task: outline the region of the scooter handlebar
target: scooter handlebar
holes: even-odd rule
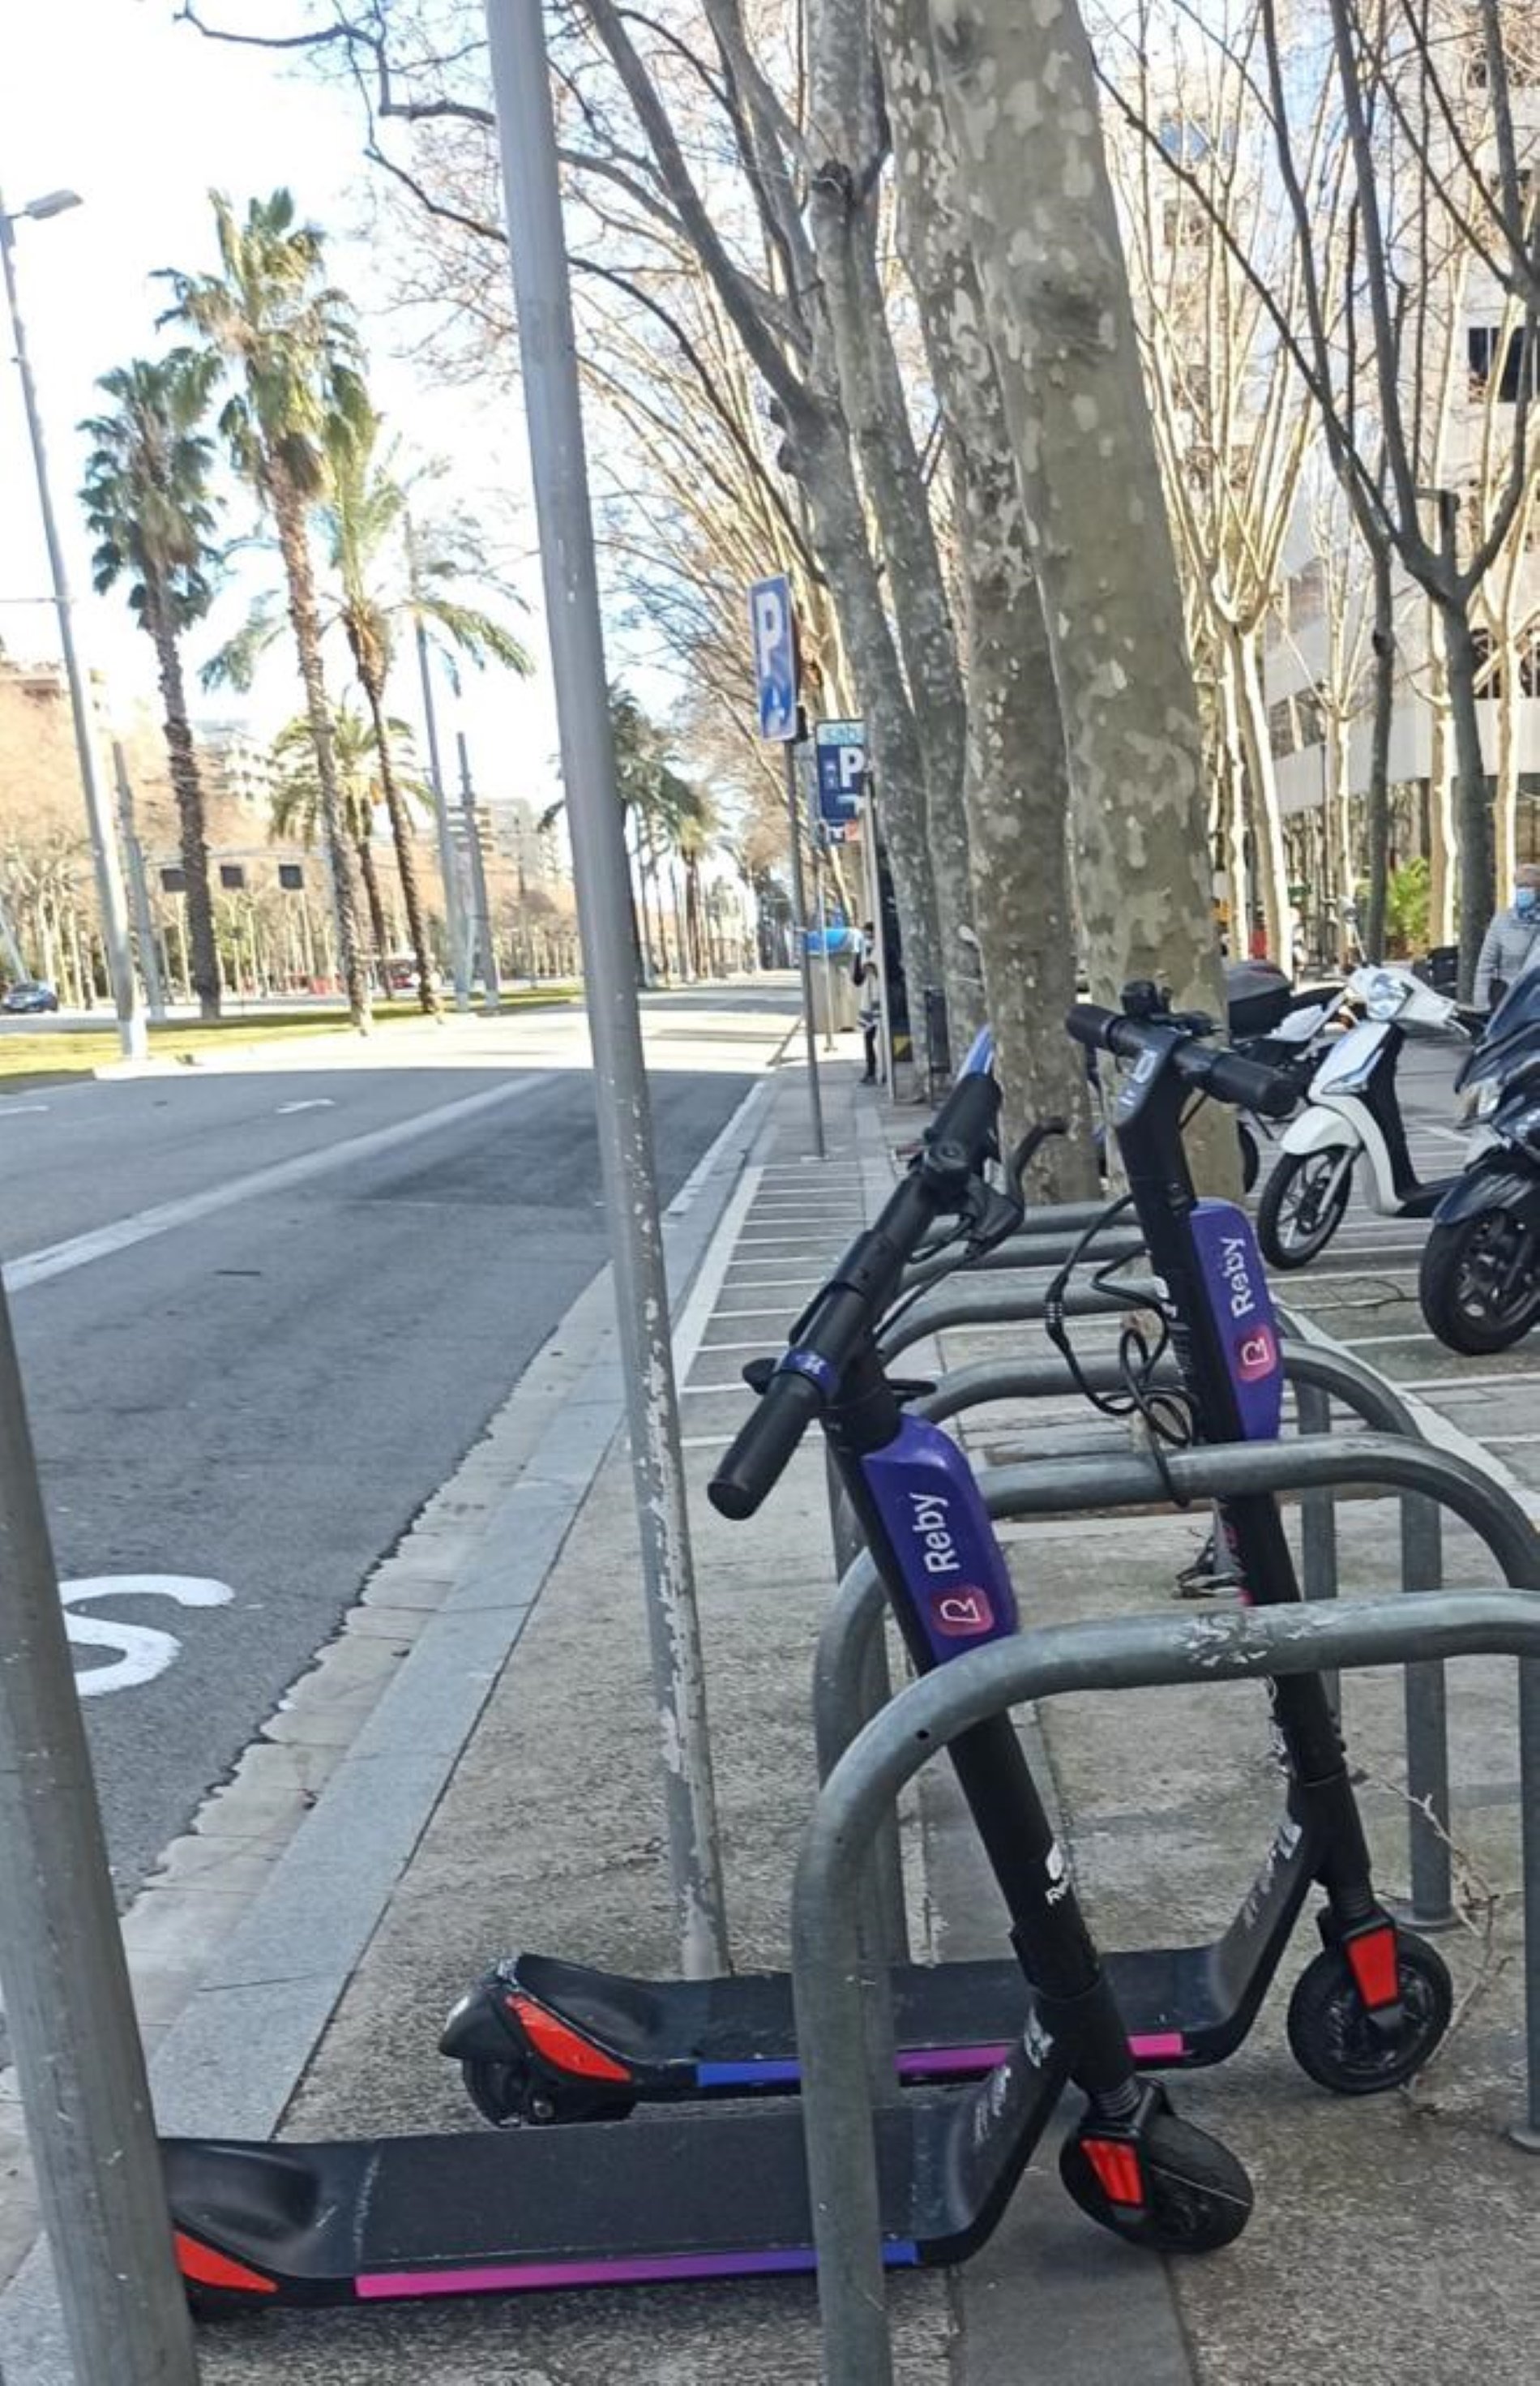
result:
[[[775,1485],[808,1425],[816,1419],[823,1400],[818,1384],[807,1375],[780,1369],[770,1380],[752,1414],[742,1427],[708,1485],[707,1495],[714,1509],[732,1521],[743,1521],[754,1515]]]
[[[1158,1039],[1176,1074],[1210,1097],[1264,1116],[1283,1117],[1296,1108],[1298,1091],[1287,1075],[1221,1048],[1213,1048],[1199,1041],[1196,1032],[1186,1039],[1171,1043],[1164,1035]],[[1105,1049],[1125,1060],[1133,1060],[1154,1044],[1159,1019],[1146,1023],[1093,1004],[1076,1004],[1067,1015],[1066,1025],[1071,1036],[1084,1045]]]

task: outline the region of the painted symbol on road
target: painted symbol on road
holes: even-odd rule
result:
[[[181,1641],[169,1632],[144,1625],[77,1613],[77,1609],[105,1599],[153,1597],[166,1599],[183,1608],[213,1608],[230,1604],[235,1596],[231,1587],[215,1579],[173,1575],[149,1574],[89,1577],[61,1582],[60,1595],[67,1611],[66,1632],[72,1646],[116,1651],[116,1661],[76,1671],[76,1692],[83,1698],[142,1686],[164,1675],[180,1652]]]
[[[336,1106],[332,1098],[313,1098],[287,1102],[278,1106],[276,1114],[281,1116]]]

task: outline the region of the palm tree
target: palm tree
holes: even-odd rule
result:
[[[227,195],[212,195],[220,268],[216,273],[168,275],[176,296],[170,317],[199,335],[231,388],[219,421],[237,471],[252,484],[273,524],[283,563],[288,607],[315,750],[321,821],[332,878],[343,970],[352,1019],[362,1031],[370,1024],[369,993],[359,935],[352,847],[347,837],[320,656],[320,623],[307,515],[325,484],[328,425],[361,422],[367,412],[357,331],[346,297],[322,281],[324,237],[317,227],[297,222],[292,195],[280,188],[267,200],[252,199],[241,222]]]
[[[180,851],[186,898],[193,982],[205,1020],[219,1018],[220,993],[203,794],[187,709],[180,645],[182,634],[207,612],[219,558],[210,540],[217,521],[207,482],[215,450],[202,431],[217,368],[209,357],[181,346],[160,359],[137,359],[103,376],[97,385],[113,402],[112,410],[89,419],[80,426],[93,442],[80,498],[95,540],[94,584],[103,594],[126,578],[129,605],[155,647],[170,776],[178,810]]]
[[[438,1011],[408,817],[395,779],[385,720],[386,689],[401,622],[412,616],[421,635],[435,628],[449,647],[481,666],[492,659],[525,675],[532,669],[526,650],[494,617],[458,601],[451,592],[467,571],[485,571],[478,553],[468,551],[453,531],[432,524],[414,528],[408,519],[408,487],[397,470],[397,446],[381,446],[382,419],[370,409],[356,422],[338,421],[328,440],[329,483],[321,518],[338,596],[338,616],[374,729],[384,802],[388,812],[424,1011]]]
[[[377,960],[382,964],[392,947],[371,843],[376,810],[384,799],[383,773],[380,766],[379,735],[382,731],[393,780],[404,809],[407,797],[425,797],[423,784],[401,764],[411,733],[404,721],[383,717],[379,724],[344,701],[331,710],[331,740],[346,831],[366,893]],[[276,736],[271,750],[277,777],[270,806],[269,834],[275,838],[293,838],[313,847],[324,817],[323,796],[308,714],[292,720]],[[422,957],[413,954],[419,973],[424,967]]]

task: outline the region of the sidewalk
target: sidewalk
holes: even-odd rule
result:
[[[1219,2130],[1252,2171],[1258,2204],[1247,2235],[1228,2254],[1174,2269],[1117,2245],[1074,2213],[1044,2152],[994,2242],[963,2273],[907,2276],[890,2290],[901,2386],[1449,2386],[1477,2362],[1485,2386],[1533,2380],[1540,2335],[1540,2173],[1499,2134],[1520,2103],[1512,1667],[1493,1663],[1451,1676],[1457,1840],[1503,1896],[1494,1950],[1508,1962],[1416,2095],[1346,2105],[1322,2095],[1292,2066],[1282,2038],[1286,1990],[1313,1947],[1304,1934],[1252,2041],[1222,2073],[1180,2084],[1181,2109]],[[449,2003],[495,1953],[523,1944],[645,1974],[672,1969],[649,1678],[625,1452],[610,1446],[565,1538],[542,1556],[549,1483],[604,1411],[592,1382],[570,1387],[503,1506],[496,1536],[444,1551],[443,1578],[419,1580],[439,1624],[442,1703],[418,1709],[412,1732],[366,1736],[320,1792],[311,1821],[321,1830],[339,1794],[368,1818],[473,1726],[334,2009],[316,2011],[282,2106],[282,2135],[479,2128],[435,2037]],[[807,1681],[831,1579],[821,1451],[809,1440],[759,1520],[729,1526],[704,1499],[711,1465],[746,1410],[743,1361],[778,1346],[807,1293],[892,1184],[891,1143],[913,1138],[920,1114],[881,1112],[844,1059],[823,1071],[829,1162],[808,1160],[801,1071],[779,1071],[752,1159],[702,1261],[689,1309],[682,1406],[735,1962],[783,1964],[790,1874],[813,1788]],[[207,2386],[815,2386],[820,2373],[813,2285],[797,2279],[253,2318],[201,2336]],[[1108,1943],[1206,1935],[1233,1908],[1272,1830],[1277,1802],[1260,1689],[1240,1686],[1062,1702],[1026,1727],[1033,1756],[1045,1758],[1096,1926]],[[252,2091],[268,2032],[293,2031],[295,1977],[333,1920],[300,1864],[308,1906],[270,1886],[257,1911],[270,1961],[228,1979],[228,2028],[202,2033],[202,2068],[178,2063],[175,2029],[156,2058],[165,2122],[180,2130],[257,2133]],[[1138,1517],[1007,1528],[1028,1621],[1165,1609],[1206,1519]],[[920,1935],[942,1955],[996,1950],[997,1903],[946,1779],[935,1770],[908,1827]],[[1388,1888],[1404,1879],[1404,1812],[1396,1796],[1399,1676],[1352,1683],[1347,1715]],[[1338,1512],[1344,1587],[1376,1590],[1395,1579],[1394,1509],[1367,1501]],[[1085,1424],[1083,1406],[986,1411],[967,1438],[991,1462]],[[1447,1579],[1484,1584],[1493,1568],[1451,1525]],[[988,1329],[945,1337],[945,1365],[1009,1347]],[[53,2386],[5,2341],[8,2386]],[[512,1650],[486,1693],[490,1651],[517,1607]],[[1444,1942],[1465,1985],[1477,1971],[1475,1941]],[[354,1883],[344,1866],[329,1885],[344,1904]]]

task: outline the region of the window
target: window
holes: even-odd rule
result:
[[[1480,324],[1468,327],[1467,343],[1472,396],[1485,396],[1496,375],[1497,383],[1496,395],[1500,403],[1515,404],[1521,395],[1530,399],[1540,394],[1540,336],[1520,324],[1507,337],[1506,347],[1500,325]]]
[[[1296,699],[1300,747],[1311,747],[1324,743],[1326,731],[1326,713],[1319,686],[1311,685],[1299,693]]]
[[[1163,119],[1159,124],[1158,137],[1161,150],[1175,162],[1191,166],[1201,163],[1209,154],[1212,144],[1209,135],[1202,126],[1174,115]]]
[[[1324,609],[1324,567],[1321,559],[1314,559],[1290,579],[1287,584],[1288,618],[1291,627],[1297,629],[1307,626],[1321,617]]]
[[[1269,711],[1270,744],[1274,760],[1284,760],[1296,750],[1296,745],[1292,701],[1286,697],[1271,705]]]
[[[1208,218],[1202,207],[1195,198],[1183,200],[1172,199],[1165,203],[1163,214],[1165,245],[1169,250],[1183,246],[1203,248],[1208,244],[1210,227]]]

